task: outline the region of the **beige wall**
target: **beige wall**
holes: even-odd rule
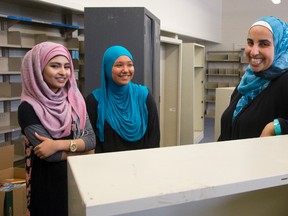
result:
[[[183,35],[195,38],[199,38],[204,40],[216,42],[220,42],[222,37],[221,32],[222,27],[221,24],[222,4],[222,0],[178,0],[168,2],[165,0],[136,0],[109,0],[111,1],[103,0],[86,0],[82,1],[74,0],[44,0],[42,1],[83,11],[85,7],[145,7],[161,20],[161,30],[172,32]]]
[[[222,37],[222,45],[213,46],[213,49],[218,50],[239,50],[239,48],[244,47],[246,42],[247,31],[253,22],[259,18],[263,16],[273,15],[288,22],[288,12],[287,14],[288,6],[288,1],[284,0],[279,5],[275,5],[269,0],[222,0]],[[211,47],[207,48],[211,50]]]

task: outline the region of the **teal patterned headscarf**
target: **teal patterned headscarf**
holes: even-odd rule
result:
[[[249,64],[244,75],[242,78],[238,87],[238,90],[242,96],[239,100],[234,111],[233,120],[243,108],[261,92],[269,85],[270,81],[277,77],[281,75],[288,70],[288,31],[287,24],[279,19],[272,16],[266,16],[256,21],[252,26],[256,25],[260,25],[264,26],[269,29],[272,30],[274,43],[274,59],[271,66],[267,70],[260,72],[254,73]]]
[[[102,143],[104,140],[104,123],[106,119],[109,124],[124,140],[133,142],[142,138],[146,131],[148,122],[148,112],[146,102],[148,91],[147,87],[141,85],[135,84],[130,81],[127,85],[121,86],[115,83],[112,78],[112,68],[116,59],[121,56],[128,56],[133,62],[133,58],[130,52],[125,48],[121,46],[113,46],[108,48],[104,54],[102,61],[101,76],[101,88],[93,90],[93,94],[98,103],[98,115],[96,125],[96,134]]]

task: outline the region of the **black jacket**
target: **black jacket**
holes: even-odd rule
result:
[[[100,153],[120,151],[133,150],[160,147],[160,130],[158,114],[156,104],[153,97],[149,91],[146,103],[148,111],[148,123],[146,132],[140,140],[133,142],[126,141],[110,126],[105,119],[104,132],[104,142],[100,142],[99,138],[96,135],[96,144],[95,153]],[[91,92],[86,99],[86,105],[90,120],[95,133],[96,129],[97,115],[98,117],[97,111],[98,103]]]
[[[244,107],[236,117],[232,124],[232,117],[237,103],[241,96],[236,87],[232,94],[230,103],[226,110],[223,113],[221,119],[221,129],[220,136],[218,141],[233,140],[237,139],[252,138],[259,137],[262,131],[266,124],[278,118],[280,123],[281,127],[282,134],[288,134],[288,121],[287,123],[288,115],[288,73],[284,73],[284,74],[270,82],[269,86],[265,89],[257,96]]]

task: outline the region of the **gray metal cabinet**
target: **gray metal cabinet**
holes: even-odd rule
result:
[[[85,94],[87,95],[96,88],[100,87],[101,73],[101,65],[103,54],[107,48],[113,45],[121,45],[126,47],[133,55],[135,67],[135,74],[132,81],[135,83],[146,85],[150,90],[155,98],[158,107],[159,109],[160,85],[160,20],[145,8],[141,7],[132,7],[124,8],[120,7],[112,8],[114,7],[103,8],[89,7],[84,9],[85,44]]]

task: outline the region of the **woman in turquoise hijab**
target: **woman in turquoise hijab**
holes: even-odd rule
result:
[[[102,59],[101,84],[101,88],[96,89],[86,97],[86,104],[91,123],[96,135],[97,142],[96,146],[95,153],[109,152],[140,149],[148,148],[159,147],[160,143],[160,131],[158,114],[156,104],[153,97],[146,86],[135,84],[131,81],[134,75],[134,71],[133,58],[131,54],[125,47],[119,46],[112,46],[106,50]]]
[[[245,49],[245,54],[249,61],[248,67],[238,86],[232,94],[230,104],[224,112],[221,119],[221,134],[218,141],[268,136],[286,134],[288,133],[288,100],[287,102],[288,94],[288,28],[287,23],[273,16],[266,16],[256,21],[250,28],[248,32],[247,41]]]

